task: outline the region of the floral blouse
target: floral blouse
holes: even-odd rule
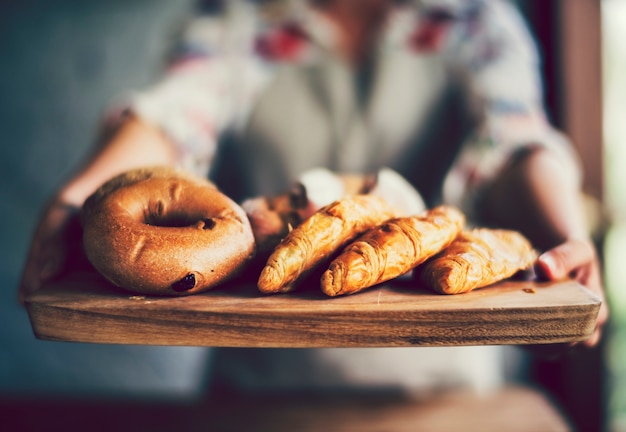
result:
[[[312,164],[323,164],[336,171],[371,171],[389,165],[408,178],[431,204],[441,200],[460,206],[470,214],[482,189],[514,155],[532,146],[543,146],[558,152],[574,178],[580,174],[568,141],[549,124],[543,106],[538,52],[519,12],[507,0],[423,0],[398,3],[378,44],[376,57],[381,63],[374,74],[354,74],[353,79],[334,86],[331,80],[322,81],[329,89],[317,89],[315,79],[295,91],[325,94],[320,103],[331,115],[316,124],[311,113],[301,115],[312,120],[299,125],[299,135],[289,135],[291,145],[302,148],[290,153],[292,158],[330,142],[323,158],[309,155]],[[241,1],[228,2],[218,11],[199,4],[198,13],[190,22],[175,50],[163,79],[150,88],[130,94],[121,106],[162,129],[176,145],[179,165],[202,175],[212,175],[218,161],[222,138],[230,132],[240,136],[252,136],[249,124],[258,122],[260,106],[267,106],[265,95],[281,83],[291,82],[284,72],[289,66],[309,71],[337,51],[334,25],[302,2],[249,2]],[[397,69],[387,89],[396,96],[387,98],[384,107],[368,110],[381,114],[378,120],[363,107],[368,99],[376,99],[376,85],[370,82],[382,79],[386,62]],[[270,108],[287,122],[301,107],[298,97],[286,96]],[[260,163],[273,150],[255,144],[243,153]],[[446,162],[429,174],[430,182],[414,173],[437,164],[441,153],[449,154]],[[293,181],[310,167],[303,162],[283,175]],[[279,182],[249,193],[272,193],[285,184]],[[446,140],[456,140],[460,144],[453,149],[434,142],[445,135]],[[434,111],[439,118],[439,130],[426,132]],[[411,158],[427,163],[393,166],[399,161]],[[430,145],[440,150],[411,152],[409,148]],[[342,69],[330,65],[327,76],[342,76]],[[403,93],[424,95],[425,102],[416,107],[417,97],[403,97]],[[261,179],[279,171],[278,166],[258,174]],[[280,122],[270,122],[262,130],[281,129]],[[435,62],[438,66],[419,66],[412,72],[415,62]],[[427,190],[435,183],[441,190],[437,193]],[[444,87],[456,89],[453,99]],[[329,133],[318,133],[326,122]],[[264,136],[279,136],[278,132],[263,132]],[[384,144],[372,143],[372,137],[378,137]],[[401,132],[388,131],[391,125]],[[409,66],[393,66],[400,61]],[[451,129],[459,132],[448,137]],[[448,127],[442,119],[451,119]],[[369,159],[378,158],[378,164]]]

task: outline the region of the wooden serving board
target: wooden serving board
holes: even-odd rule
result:
[[[525,344],[560,343],[584,340],[592,334],[601,299],[574,281],[541,284],[536,282],[508,281],[466,294],[448,296],[415,287],[408,281],[397,281],[344,297],[328,298],[317,289],[306,289],[288,294],[266,295],[259,293],[253,284],[232,284],[206,293],[184,297],[164,297],[138,296],[114,287],[94,273],[75,274],[29,296],[26,303],[35,337],[46,340],[122,344],[247,347],[369,347]]]

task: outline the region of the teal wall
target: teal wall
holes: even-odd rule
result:
[[[170,36],[185,17],[191,1],[149,0],[76,0],[24,1],[2,0],[0,4],[0,325],[0,396],[19,394],[123,394],[133,396],[194,396],[201,393],[209,352],[204,349],[90,345],[39,341],[34,338],[25,311],[15,300],[20,274],[32,233],[42,206],[59,185],[76,169],[93,143],[98,121],[105,107],[125,89],[145,86],[159,73]]]

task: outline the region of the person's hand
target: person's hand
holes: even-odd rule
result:
[[[66,266],[69,254],[76,253],[75,249],[81,250],[75,246],[80,242],[80,228],[78,220],[79,207],[55,200],[45,209],[35,231],[24,267],[20,283],[18,295],[19,302],[23,303],[27,296],[37,290],[46,282],[51,280],[60,275]]]
[[[541,254],[536,263],[535,269],[539,278],[547,280],[560,280],[569,277],[577,281],[599,296],[603,302],[598,314],[594,333],[584,344],[590,347],[596,346],[601,337],[602,326],[606,323],[609,314],[603,287],[599,260],[594,246],[591,241],[574,239],[565,242]]]

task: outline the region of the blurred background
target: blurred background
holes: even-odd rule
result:
[[[603,66],[604,126],[602,143],[605,154],[604,158],[605,202],[612,222],[607,234],[605,253],[605,275],[613,311],[612,334],[607,342],[606,363],[611,384],[609,389],[608,410],[611,425],[615,431],[626,431],[626,290],[624,286],[626,279],[626,208],[626,171],[623,166],[626,161],[626,77],[626,48],[623,43],[626,37],[626,2],[617,0],[604,0],[602,4]]]
[[[0,4],[0,176],[0,245],[1,249],[0,272],[3,287],[0,293],[0,395],[55,395],[113,394],[117,396],[140,397],[189,398],[202,392],[202,373],[208,361],[208,350],[187,348],[104,346],[43,342],[34,340],[26,312],[17,303],[16,290],[29,244],[41,208],[84,158],[93,143],[103,111],[125,90],[145,86],[159,75],[172,33],[189,11],[191,1],[143,0],[102,2],[93,0],[18,1],[2,0]]]
[[[181,401],[201,399],[205,385],[204,377],[211,353],[209,349],[158,347],[106,346],[35,341],[26,314],[16,301],[16,291],[23,263],[39,211],[49,197],[80,163],[92,145],[102,111],[127,89],[144,87],[159,75],[171,36],[191,11],[193,0],[111,0],[104,2],[93,0],[0,0],[0,280],[0,401],[75,398],[106,395],[116,399]],[[626,431],[626,313],[626,265],[626,191],[622,188],[626,183],[626,78],[626,0],[517,0],[536,37],[545,60],[546,102],[553,121],[570,135],[582,155],[587,175],[585,189],[591,201],[599,205],[597,241],[604,252],[607,288],[613,312],[612,321],[603,346],[575,359],[533,364],[533,375],[569,413],[580,416],[577,424],[603,424],[608,431]]]

